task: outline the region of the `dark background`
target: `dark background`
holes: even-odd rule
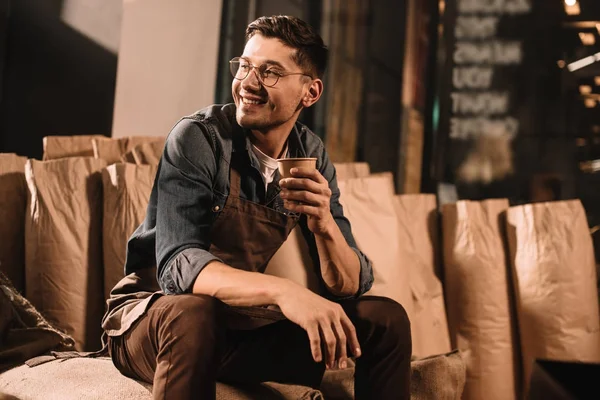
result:
[[[42,158],[42,137],[52,135],[99,134],[110,136],[112,122],[117,64],[117,55],[71,27],[61,19],[63,0],[0,0],[1,19],[0,26],[0,69],[2,73],[0,107],[0,152],[12,152],[29,157]],[[120,12],[122,5],[120,0],[94,1],[103,7],[112,7],[114,18],[106,28],[120,30]]]
[[[567,64],[600,51],[600,35],[595,27],[583,28],[582,21],[600,21],[600,0],[579,0],[582,14],[572,17],[565,13],[563,1],[532,0],[532,12],[524,16],[503,18],[498,36],[505,38],[518,38],[523,41],[524,61],[518,68],[497,68],[494,75],[494,88],[511,91],[511,115],[520,120],[520,131],[512,144],[515,173],[505,179],[488,184],[460,182],[454,173],[473,147],[474,140],[453,140],[448,137],[450,112],[451,72],[452,63],[450,59],[454,45],[453,28],[456,15],[454,2],[448,2],[443,22],[446,33],[440,40],[440,52],[437,58],[439,79],[434,96],[440,101],[440,113],[439,126],[433,128],[431,134],[435,139],[435,145],[424,150],[432,152],[433,166],[423,177],[433,183],[444,182],[456,185],[458,198],[477,200],[498,197],[507,197],[513,205],[531,202],[580,198],[588,212],[591,226],[600,223],[600,180],[597,174],[582,173],[579,162],[600,158],[600,134],[600,111],[598,107],[586,108],[578,87],[583,84],[591,85],[595,94],[600,93],[600,88],[594,84],[594,76],[600,76],[600,62],[572,73],[559,65],[560,59]],[[584,46],[578,36],[579,32],[593,33],[598,41],[592,46]],[[553,196],[537,199],[535,193],[540,186]]]

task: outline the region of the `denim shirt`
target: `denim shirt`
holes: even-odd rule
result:
[[[236,108],[233,104],[211,106],[179,121],[168,135],[151,194],[145,219],[128,240],[125,267],[125,275],[150,266],[157,265],[157,279],[161,289],[167,294],[189,293],[198,275],[209,262],[220,259],[210,253],[212,223],[223,209],[229,192],[229,171],[232,160],[241,166],[241,198],[284,212],[283,202],[279,195],[278,171],[266,190],[257,159],[251,147],[247,132],[237,124],[235,117]],[[351,232],[350,223],[344,216],[339,200],[340,193],[338,188],[335,169],[328,157],[321,139],[300,123],[296,123],[288,138],[288,157],[317,157],[317,168],[327,181],[332,192],[330,209],[334,219],[350,247],[357,253],[360,263],[360,278],[359,289],[355,296],[360,296],[371,288],[373,281],[372,263],[357,247]],[[333,299],[340,299],[327,290],[321,275],[319,259],[314,236],[307,226],[306,217],[302,216],[299,222],[304,237],[307,242],[316,272],[320,279],[323,296]]]

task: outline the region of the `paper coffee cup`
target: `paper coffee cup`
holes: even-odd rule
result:
[[[311,168],[316,169],[316,164],[317,158],[285,158],[283,159],[277,159],[278,167],[281,178],[288,178],[292,176],[290,172],[291,168],[301,168],[299,167],[307,168]]]

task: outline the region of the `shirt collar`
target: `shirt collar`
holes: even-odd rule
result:
[[[294,158],[302,158],[307,157],[305,148],[302,143],[301,136],[305,134],[303,125],[296,123],[292,129],[288,137],[288,156]],[[255,156],[252,150],[252,144],[250,140],[250,131],[241,127],[235,122],[234,126],[233,143],[233,152],[246,152],[253,163]]]

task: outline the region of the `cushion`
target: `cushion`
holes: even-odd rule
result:
[[[19,292],[24,293],[24,267],[25,263],[24,242],[24,229],[26,198],[25,178],[24,171],[27,159],[13,154],[0,154],[0,239],[0,271],[5,273]]]
[[[26,296],[39,311],[52,323],[65,331],[75,339],[78,350],[97,350],[100,346],[101,329],[100,324],[104,309],[103,296],[102,249],[102,186],[100,170],[106,166],[103,160],[81,157],[73,157],[47,161],[28,160],[26,167],[26,178],[28,190],[28,200],[25,229],[26,269]]]
[[[144,143],[152,143],[156,142],[160,147],[164,146],[165,138],[163,137],[149,136],[130,136],[132,137],[92,139],[93,153],[95,158],[103,159],[109,164],[120,162],[125,154],[137,146]]]
[[[21,399],[34,400],[88,400],[152,400],[151,385],[133,380],[121,375],[108,358],[71,358],[71,359],[51,361],[34,367],[23,365],[6,372],[0,375],[0,392],[14,395]],[[268,400],[297,400],[301,399],[310,400],[324,399],[319,391],[303,386],[269,383],[253,385],[230,385],[217,383],[217,400],[249,400],[253,399]]]
[[[370,259],[373,263],[374,276],[375,280],[372,288],[367,294],[391,298],[404,306],[410,318],[413,314],[413,304],[409,281],[409,269],[407,265],[401,262],[402,254],[398,245],[400,238],[400,226],[394,203],[394,190],[393,177],[391,173],[382,173],[360,178],[354,178],[339,182],[341,195],[340,202],[344,209],[344,214],[351,223],[352,231],[358,246]]]
[[[509,208],[507,218],[507,229],[520,335],[524,370],[524,382],[528,383],[534,359],[546,359],[567,361],[600,362],[600,325],[594,256],[585,210],[579,200],[530,204]]]
[[[43,138],[43,160],[50,160],[68,157],[93,157],[93,150],[92,139],[106,139],[106,137],[101,135],[74,135],[72,136],[47,136]]]
[[[509,300],[509,287],[503,229],[505,224],[500,224],[500,215],[510,207],[507,199],[481,201],[460,201],[454,204],[447,204],[442,208],[443,224],[445,288],[451,340],[454,347],[461,350],[467,367],[467,382],[465,388],[465,399],[515,399],[517,387],[515,369],[516,358],[514,352],[517,347],[513,344],[514,315],[511,311]]]
[[[412,195],[398,195],[394,198],[396,212],[398,216],[400,237],[398,242],[402,255],[401,262],[409,268],[410,280],[410,286],[414,304],[413,314],[411,318],[411,324],[413,351],[413,356],[421,358],[436,354],[448,353],[451,349],[442,284],[436,274],[438,270],[438,217],[436,199],[434,195],[424,194],[414,194]]]
[[[127,242],[130,236],[144,219],[157,168],[151,165],[137,165],[126,163],[118,163],[109,166],[102,171],[103,192],[103,224],[102,231],[104,266],[104,299],[108,298],[111,290],[124,275],[124,268]]]

